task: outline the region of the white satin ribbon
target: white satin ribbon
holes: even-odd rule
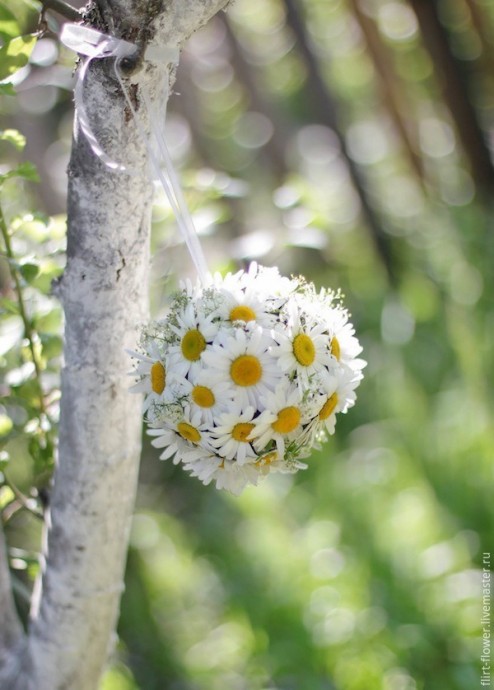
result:
[[[179,228],[200,278],[204,284],[208,271],[204,255],[188,208],[166,144],[163,127],[158,124],[159,118],[152,106],[148,90],[145,85],[140,85],[140,93],[147,111],[152,135],[156,143],[156,151],[152,145],[128,92],[121,67],[122,60],[135,54],[138,49],[135,45],[124,40],[109,36],[91,28],[67,23],[63,27],[61,39],[64,44],[74,51],[87,57],[79,70],[74,91],[76,118],[94,153],[109,169],[131,175],[134,173],[121,164],[114,161],[102,148],[91,127],[84,103],[84,84],[87,71],[92,59],[115,57],[114,70],[128,106],[133,116],[138,132],[145,144],[154,175],[163,188],[176,218]],[[179,52],[178,47],[158,48],[148,47],[143,58],[166,65],[178,63]],[[168,98],[168,73],[164,81],[164,98],[165,108]],[[161,168],[161,160],[164,164],[166,172]]]
[[[98,58],[114,57],[120,59],[133,55],[137,50],[136,46],[126,41],[109,36],[88,27],[66,23],[62,29],[61,40],[64,44],[78,54],[85,55],[88,59],[83,62],[78,73],[74,89],[74,95],[76,118],[81,130],[86,137],[93,151],[104,163],[109,168],[116,171],[129,173],[125,166],[114,161],[102,148],[92,129],[85,107],[84,93],[84,87],[87,71],[93,59]]]

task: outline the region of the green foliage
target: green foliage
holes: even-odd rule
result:
[[[0,141],[5,141],[13,145],[18,151],[22,151],[24,149],[26,141],[25,137],[19,132],[13,129],[8,129],[0,132]]]
[[[19,27],[18,22],[14,14],[4,5],[0,3],[0,38],[4,43],[18,37],[19,31]]]
[[[35,34],[24,35],[13,38],[0,48],[0,81],[5,79],[27,64],[31,53],[33,49],[37,39]]]
[[[0,304],[0,367],[4,373],[0,419],[0,446],[2,450],[2,465],[0,469],[0,483],[11,492],[3,495],[5,520],[10,519],[20,509],[26,507],[34,512],[38,510],[36,498],[47,484],[53,470],[58,409],[61,344],[61,316],[59,304],[50,296],[51,282],[62,270],[63,235],[60,231],[60,220],[48,218],[16,209],[8,219],[4,215],[1,204],[8,204],[11,212],[17,205],[11,184],[38,180],[33,164],[25,161],[17,164],[0,175],[0,225],[4,249],[0,262],[3,289]],[[24,147],[25,139],[19,132],[9,129],[2,132],[0,139],[11,144],[19,151]],[[16,458],[16,463],[8,463],[10,455]],[[22,492],[32,495],[34,499],[27,498]],[[25,562],[18,556],[18,563]]]

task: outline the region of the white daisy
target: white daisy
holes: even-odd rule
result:
[[[257,485],[261,476],[254,464],[238,465],[240,464],[226,460],[218,469],[215,475],[216,489],[225,489],[235,495],[239,496],[247,485]]]
[[[274,299],[281,303],[288,299],[292,293],[294,293],[298,286],[298,280],[281,276],[277,267],[261,267],[254,262],[250,264],[248,272],[245,276],[248,282],[254,282],[256,291],[267,299]]]
[[[222,302],[217,314],[223,321],[235,324],[236,322],[247,323],[253,322],[267,329],[271,328],[274,325],[276,318],[275,314],[271,313],[265,308],[270,306],[263,297],[257,293],[254,284],[243,289],[221,291]]]
[[[174,456],[174,464],[195,460],[213,452],[211,445],[211,438],[208,426],[202,423],[199,412],[192,414],[189,407],[185,407],[180,415],[174,414],[175,420],[171,419],[166,422],[166,426],[159,428],[152,428],[148,430],[148,434],[157,437],[151,442],[154,447],[165,449],[159,459],[167,459]]]
[[[232,275],[231,271],[224,276],[217,272],[211,276],[210,281],[208,281],[208,287],[211,286],[218,290],[235,291],[243,288],[245,284],[245,272],[241,270]]]
[[[327,367],[332,365],[332,360],[327,345],[326,324],[314,320],[308,320],[306,315],[299,311],[296,304],[292,302],[286,311],[286,317],[287,323],[276,327],[272,333],[277,344],[270,349],[271,356],[276,359],[280,369],[290,377],[297,375],[297,384],[308,389],[310,377],[315,374],[327,372]]]
[[[270,355],[268,350],[272,342],[270,337],[259,327],[253,324],[230,331],[222,328],[212,346],[203,355],[203,360],[208,368],[208,377],[212,380],[224,381],[233,386],[235,399],[244,407],[251,406],[257,408],[259,397],[264,394],[274,389],[282,374],[274,359]]]
[[[217,315],[225,322],[230,322],[241,321],[247,323],[251,321],[255,321],[259,324],[259,315],[264,312],[263,299],[259,298],[255,283],[254,276],[247,274],[243,271],[239,271],[234,274],[228,273],[224,278],[219,274],[215,274],[212,279],[212,294],[219,298],[217,306]]]
[[[181,380],[180,389],[180,393],[185,396],[192,412],[199,412],[201,421],[213,426],[214,420],[218,418],[221,413],[226,411],[231,407],[233,400],[233,388],[228,382],[215,380],[210,377],[209,378],[202,369],[196,377],[185,378]]]
[[[256,410],[254,407],[250,407],[242,408],[237,401],[235,401],[230,412],[221,413],[217,421],[217,425],[212,431],[212,438],[211,442],[220,456],[229,460],[235,460],[240,464],[244,464],[257,456],[252,443],[252,433],[256,426],[253,420]]]
[[[152,340],[143,344],[144,352],[128,351],[131,357],[138,361],[137,367],[128,375],[135,377],[139,377],[139,381],[130,387],[130,390],[135,393],[144,393],[144,397],[142,409],[144,415],[154,403],[167,399],[170,391],[170,379],[167,375],[166,357],[161,351],[157,343]]]
[[[178,375],[185,376],[190,372],[194,375],[198,374],[202,365],[201,361],[202,355],[208,343],[212,342],[218,331],[218,325],[212,321],[212,317],[199,314],[191,302],[182,310],[175,314],[176,325],[170,326],[177,336],[178,342],[168,348],[170,369]]]
[[[200,458],[193,460],[187,460],[184,464],[184,470],[190,472],[191,476],[197,477],[207,486],[214,478],[216,472],[220,466],[224,463],[224,459],[213,453],[206,454]]]
[[[212,284],[219,290],[228,292],[234,295],[241,293],[247,293],[255,294],[260,298],[262,302],[269,300],[272,305],[279,306],[285,302],[296,289],[298,285],[297,281],[289,279],[280,275],[276,267],[268,268],[258,266],[256,262],[252,262],[249,266],[247,273],[241,270],[234,274],[229,273],[223,279],[219,274],[215,274],[212,278]]]
[[[318,420],[329,434],[333,434],[335,430],[336,418],[336,414],[340,412],[344,413],[355,404],[356,396],[355,389],[359,384],[361,377],[360,372],[356,373],[348,367],[342,366],[331,379],[325,379],[321,381],[321,400],[322,404],[319,409],[317,416]]]
[[[183,468],[193,476],[198,478],[206,485],[215,480],[216,489],[225,489],[235,495],[239,496],[247,485],[257,485],[258,481],[263,476],[253,464],[240,465],[236,462],[215,456],[210,456],[193,461],[187,462]]]
[[[202,291],[202,285],[199,279],[196,280],[195,284],[193,284],[190,278],[188,278],[179,281],[179,292],[175,294],[175,299],[181,303],[185,301],[190,301],[196,298],[198,294]]]
[[[278,455],[283,459],[285,452],[285,443],[296,439],[301,433],[303,424],[309,421],[308,409],[302,400],[302,393],[299,387],[285,379],[279,383],[274,392],[267,393],[261,400],[266,410],[257,421],[256,429],[253,433],[255,447],[258,453],[266,449],[271,440],[275,442]]]
[[[328,310],[327,319],[329,327],[329,339],[328,346],[332,356],[339,362],[357,369],[362,369],[365,364],[364,360],[357,360],[358,355],[362,352],[362,348],[359,342],[355,336],[355,330],[352,324],[348,320],[348,312],[341,308],[336,308]]]

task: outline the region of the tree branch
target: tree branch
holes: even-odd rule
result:
[[[42,520],[44,517],[42,512],[36,508],[36,504],[34,500],[27,498],[9,478],[3,469],[3,475],[5,483],[11,490],[15,496],[18,504],[19,509],[24,509],[31,513],[35,517]]]
[[[70,5],[62,0],[39,0],[42,5],[44,10],[50,10],[64,17],[70,21],[81,21],[81,15],[80,11]]]

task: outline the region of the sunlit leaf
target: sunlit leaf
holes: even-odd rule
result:
[[[53,301],[53,308],[41,315],[36,315],[33,321],[36,330],[45,334],[58,334],[60,331],[62,313],[59,304]]]
[[[137,686],[129,669],[121,664],[108,668],[101,682],[101,690],[136,690]]]
[[[11,224],[13,232],[21,232],[35,242],[40,243],[44,241],[47,237],[47,219],[37,214],[31,213],[15,218]]]
[[[61,239],[65,241],[67,226],[67,218],[65,214],[61,214],[54,216],[50,217],[48,229],[50,238],[53,239]]]
[[[5,6],[0,4],[0,36],[5,42],[19,35],[20,29],[17,21],[14,15]]]
[[[0,414],[0,436],[6,436],[11,430],[13,426],[13,424],[12,420],[8,416],[4,414]]]
[[[40,3],[35,0],[21,0],[21,3],[29,9],[35,11],[39,11],[39,7]]]
[[[42,351],[43,357],[47,360],[60,356],[62,352],[62,339],[59,335],[45,334],[41,334],[40,338],[42,345]]]
[[[25,137],[21,133],[16,130],[12,129],[7,129],[0,132],[0,140],[3,141],[9,142],[19,150],[21,150],[24,148],[26,141]]]
[[[44,259],[41,263],[41,267],[40,269],[43,275],[51,279],[59,275],[61,271],[60,261],[56,261],[51,257],[49,257]]]
[[[34,33],[14,38],[4,45],[0,50],[0,80],[5,79],[26,65],[37,41],[37,37]]]
[[[28,564],[27,573],[30,579],[34,581],[38,575],[40,568],[39,557],[28,562]]]
[[[37,182],[39,181],[39,178],[35,165],[28,161],[21,164],[12,170],[4,174],[0,175],[0,183],[7,180],[12,178],[19,177],[30,181]]]
[[[21,177],[27,180],[36,182],[39,181],[38,173],[34,164],[30,162],[24,162],[17,167],[15,171],[17,176]]]
[[[4,485],[0,489],[0,510],[4,509],[8,505],[15,499],[15,495],[12,490],[9,486]]]

